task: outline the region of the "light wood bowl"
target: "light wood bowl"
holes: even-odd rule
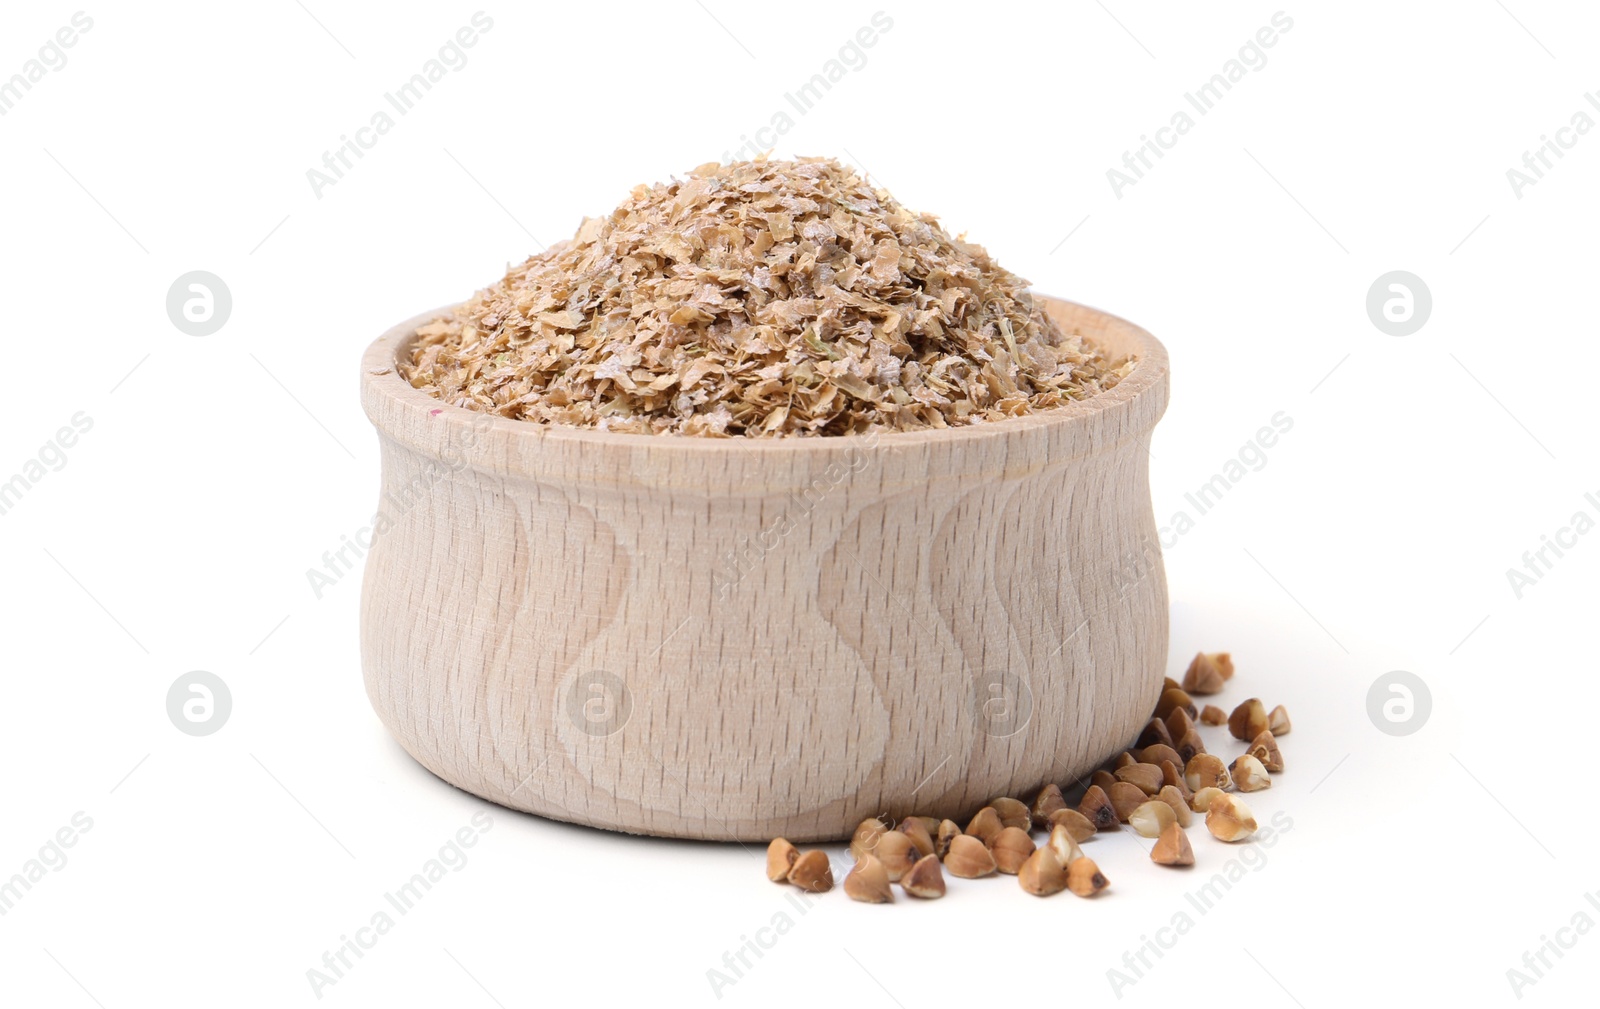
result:
[[[996,795],[1024,795],[1047,781],[1068,784],[1135,739],[1160,693],[1168,645],[1167,596],[1148,484],[1148,439],[1168,400],[1168,359],[1162,344],[1138,326],[1088,307],[1040,298],[1057,321],[1140,363],[1114,390],[1061,409],[972,428],[875,436],[746,441],[606,433],[498,418],[446,405],[403,382],[394,365],[434,310],[397,325],[371,344],[363,359],[362,402],[382,445],[381,528],[368,557],[362,597],[362,656],[367,693],[384,724],[422,765],[451,784],[508,807],[596,827],[664,836],[741,841],[844,839],[864,817],[924,814],[962,819]]]

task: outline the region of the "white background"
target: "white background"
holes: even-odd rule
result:
[[[107,4],[67,56],[0,118],[0,268],[7,310],[0,480],[10,478],[79,410],[94,426],[0,521],[5,663],[0,698],[0,879],[20,870],[80,810],[94,824],[0,920],[0,981],[7,1005],[297,1005],[318,1003],[306,975],[480,809],[493,819],[469,857],[319,1000],[327,1005],[808,1004],[824,999],[910,1007],[981,998],[1117,1002],[1107,970],[1187,908],[1195,924],[1120,999],[1126,1005],[1339,1006],[1360,994],[1487,1006],[1518,1001],[1506,972],[1585,909],[1597,922],[1590,713],[1599,699],[1592,641],[1600,535],[1587,535],[1518,599],[1505,574],[1600,495],[1594,440],[1594,243],[1600,131],[1584,136],[1519,199],[1505,173],[1588,104],[1600,26],[1592,8],[1529,1],[1284,7],[1294,27],[1140,182],[1116,195],[1105,175],[1279,11],[1277,4],[738,4],[728,0],[486,6],[493,30],[337,184],[316,196],[305,174],[471,19],[478,4]],[[1090,849],[1114,885],[1101,900],[1029,898],[1009,878],[953,882],[946,900],[871,908],[831,893],[802,917],[763,876],[758,850],[608,835],[491,807],[430,777],[386,736],[359,678],[356,576],[314,598],[305,574],[374,510],[377,444],[356,400],[356,359],[393,322],[463,296],[644,183],[723,157],[882,9],[894,20],[867,58],[778,140],[778,153],[837,155],[986,247],[1039,288],[1131,317],[1172,351],[1172,403],[1151,448],[1155,511],[1163,524],[1279,410],[1295,427],[1167,553],[1175,677],[1196,649],[1232,649],[1241,671],[1225,702],[1255,694],[1294,713],[1284,772],[1251,805],[1294,825],[1208,914],[1183,898],[1238,854],[1196,829],[1197,869],[1157,870],[1130,834],[1097,838]],[[167,319],[166,289],[190,269],[214,272],[232,289],[232,317],[214,336],[186,336]],[[182,735],[165,713],[168,685],[198,668],[230,685],[234,712],[214,736]],[[1419,732],[1394,738],[1368,720],[1367,689],[1389,670],[1413,671],[1431,688],[1432,715]],[[1413,336],[1385,336],[1366,315],[1368,286],[1397,268],[1427,282],[1433,315]],[[79,8],[45,1],[0,13],[0,78],[19,71]],[[1568,934],[1576,946],[1521,995],[1528,1004],[1571,1005],[1593,992],[1600,936]],[[718,997],[707,973],[782,910],[795,924]]]

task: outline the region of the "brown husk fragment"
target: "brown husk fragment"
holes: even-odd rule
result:
[[[1079,897],[1092,897],[1106,889],[1109,885],[1107,878],[1103,875],[1094,861],[1086,856],[1075,860],[1067,868],[1068,888]]]
[[[1136,741],[1136,746],[1144,748],[1159,744],[1171,746],[1173,741],[1172,737],[1163,719],[1152,716]]]
[[[1143,803],[1130,814],[1129,824],[1139,835],[1150,838],[1159,837],[1160,833],[1170,824],[1176,822],[1176,813],[1164,799],[1156,798]]]
[[[1005,828],[997,811],[991,806],[986,805],[978,811],[969,822],[964,832],[986,843]]]
[[[922,818],[914,817],[908,817],[902,823],[899,829],[911,839],[919,857],[935,854],[935,843]]]
[[[1069,875],[1067,870],[1054,850],[1048,844],[1035,850],[1024,863],[1017,874],[1020,886],[1028,893],[1040,896],[1048,896],[1058,893],[1067,888]],[[1073,864],[1078,864],[1088,859],[1078,859]]]
[[[1159,699],[1155,712],[1156,717],[1168,719],[1172,712],[1181,709],[1192,719],[1198,715],[1198,710],[1189,694],[1184,689],[1166,690]],[[1168,725],[1169,731],[1173,729],[1170,719]],[[1174,737],[1178,734],[1173,732]]]
[[[1185,708],[1174,708],[1166,718],[1166,722],[1172,742],[1170,744],[1176,749],[1181,749],[1180,742],[1194,727],[1194,719]]]
[[[810,892],[821,893],[831,889],[834,883],[831,867],[827,854],[820,850],[813,849],[799,855],[788,873],[788,881]]]
[[[1052,783],[1043,787],[1036,797],[1031,807],[1032,821],[1034,828],[1048,828],[1052,815],[1068,807],[1059,785]]]
[[[1014,827],[1026,830],[1031,826],[1032,818],[1029,807],[1018,799],[1007,797],[1001,797],[991,800],[989,806],[997,812],[1004,827]]]
[[[1083,813],[1076,809],[1063,809],[1051,815],[1048,828],[1052,830],[1062,826],[1074,842],[1081,842],[1087,840],[1097,832],[1097,827]]]
[[[1189,804],[1191,796],[1186,796],[1181,789],[1174,785],[1168,784],[1163,787],[1158,795],[1160,800],[1168,804],[1173,810],[1177,824],[1181,827],[1186,828],[1192,823],[1192,812]]]
[[[1236,707],[1229,717],[1228,726],[1230,733],[1236,738],[1248,743],[1270,727],[1266,709],[1258,698],[1249,698]]]
[[[919,859],[900,881],[903,889],[908,895],[926,899],[935,899],[945,896],[946,886],[938,858],[930,854]]]
[[[1120,822],[1126,823],[1131,812],[1148,799],[1147,793],[1138,786],[1127,782],[1115,782],[1107,794]]]
[[[999,871],[1008,874],[1016,874],[1023,864],[1036,847],[1027,830],[1008,826],[989,842],[989,847]]]
[[[996,861],[992,852],[982,841],[969,835],[962,834],[953,837],[943,861],[945,868],[951,875],[961,878],[978,878],[993,874],[997,869]]]
[[[793,844],[780,837],[772,840],[767,850],[767,877],[774,882],[783,882],[787,880],[789,872],[798,857],[798,851]]]
[[[1271,787],[1271,781],[1265,766],[1255,757],[1247,753],[1238,757],[1230,766],[1229,771],[1237,789],[1242,792],[1254,792]]]
[[[1276,736],[1288,735],[1291,730],[1291,723],[1286,707],[1280,704],[1271,711],[1268,718],[1270,731]]]
[[[1221,692],[1225,682],[1233,675],[1233,667],[1230,653],[1201,653],[1196,654],[1184,676],[1181,687],[1190,694],[1210,695]]]
[[[853,834],[849,847],[850,854],[859,861],[865,854],[871,853],[875,850],[878,840],[889,828],[881,821],[875,818],[864,820],[860,823]]]
[[[1121,768],[1114,773],[1119,782],[1125,782],[1135,785],[1147,795],[1155,795],[1163,784],[1162,773],[1158,765],[1151,763],[1136,762]]]
[[[1181,764],[1183,760],[1176,750],[1170,745],[1157,744],[1143,748],[1139,756],[1141,762],[1159,767],[1163,761],[1170,761],[1176,764]]]
[[[1164,787],[1174,787],[1186,803],[1191,800],[1193,793],[1187,782],[1183,771],[1179,769],[1179,765],[1169,761],[1163,761],[1162,766]]]
[[[1274,773],[1281,772],[1284,767],[1281,751],[1274,735],[1270,730],[1263,730],[1251,743],[1247,753],[1259,760],[1268,772]]]
[[[1227,767],[1218,756],[1211,754],[1199,754],[1188,762],[1185,769],[1185,780],[1191,791],[1197,792],[1205,787],[1232,788],[1232,781]]]
[[[1194,852],[1185,832],[1178,823],[1172,823],[1164,829],[1151,850],[1151,860],[1158,864],[1168,866],[1192,866],[1194,862]]]
[[[1084,857],[1077,838],[1073,837],[1067,826],[1063,824],[1057,824],[1050,829],[1046,843],[1057,856],[1063,866],[1069,865],[1078,858]]]
[[[521,420],[631,433],[730,436],[837,435],[964,426],[1047,410],[1109,390],[1134,367],[1133,361],[1112,361],[1075,334],[1065,333],[1032,299],[1023,280],[996,264],[982,247],[948,235],[932,215],[914,213],[834,159],[806,158],[701,165],[685,179],[638,187],[611,214],[585,220],[574,236],[530,258],[447,316],[422,326],[398,370],[411,385],[452,405]]]
[[[1197,729],[1190,727],[1177,742],[1176,747],[1180,757],[1186,762],[1196,756],[1207,752],[1202,739]]]
[[[1221,788],[1214,786],[1207,786],[1194,792],[1190,802],[1192,811],[1199,813],[1208,813],[1212,801],[1227,794]]]
[[[871,852],[878,857],[885,867],[891,881],[898,881],[920,855],[909,835],[897,830],[887,831],[878,837],[877,841]]]
[[[1106,791],[1097,785],[1091,785],[1085,793],[1078,808],[1079,812],[1096,827],[1097,831],[1118,830],[1121,820]]]
[[[1228,793],[1221,793],[1211,798],[1207,808],[1206,827],[1218,839],[1228,842],[1240,840],[1255,832],[1257,823],[1247,805],[1240,799]]]
[[[887,871],[882,862],[873,855],[867,853],[846,876],[842,886],[845,893],[853,900],[871,903],[886,903],[894,901]]]

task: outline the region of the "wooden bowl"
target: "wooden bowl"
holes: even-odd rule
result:
[[[864,817],[918,813],[962,819],[995,795],[1025,795],[1049,780],[1066,785],[1136,738],[1161,690],[1168,643],[1167,596],[1148,484],[1147,441],[1168,400],[1168,355],[1144,329],[1086,306],[1040,298],[1057,321],[1140,363],[1114,390],[1054,411],[963,429],[868,436],[747,441],[606,433],[498,418],[446,405],[406,384],[394,367],[432,311],[397,325],[370,345],[363,359],[362,402],[382,444],[382,499],[362,593],[362,654],[366,688],[379,717],[408,752],[444,781],[507,807],[607,829],[676,837],[747,841],[844,839]]]

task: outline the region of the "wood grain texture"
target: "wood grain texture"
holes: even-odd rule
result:
[[[962,819],[994,795],[1026,793],[1048,781],[1067,784],[1134,739],[1159,694],[1168,648],[1167,597],[1148,485],[1148,438],[1168,402],[1168,355],[1148,332],[1104,312],[1041,298],[1057,320],[1141,364],[1112,391],[1059,410],[962,430],[755,442],[609,433],[535,425],[446,406],[400,380],[393,365],[430,312],[396,326],[368,347],[362,370],[363,407],[378,430],[383,461],[378,533],[364,573],[361,638],[365,684],[377,714],[408,752],[443,780],[508,807],[602,828],[677,837],[748,841],[841,839],[867,816],[919,813]]]

